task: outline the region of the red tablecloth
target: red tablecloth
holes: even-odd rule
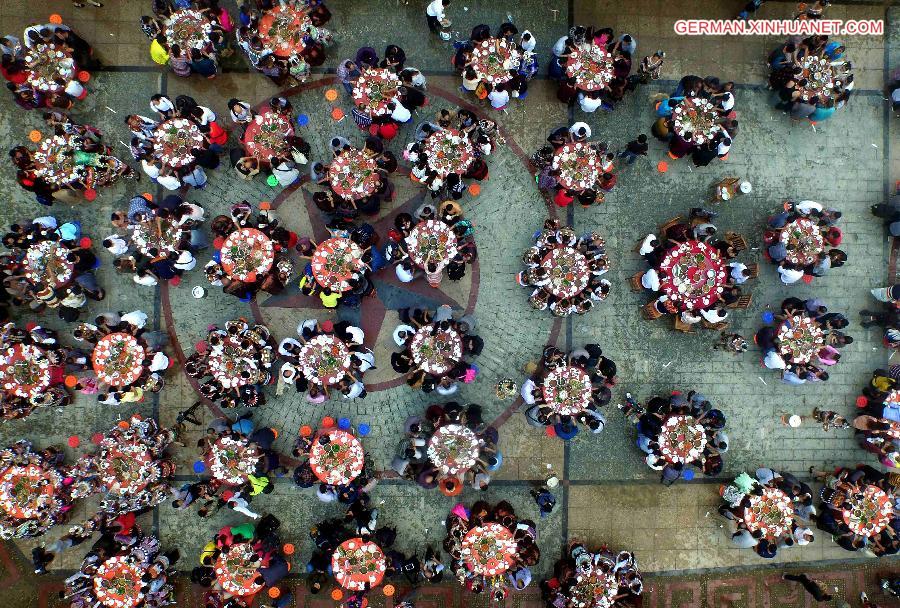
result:
[[[488,523],[482,526],[477,526],[469,530],[462,541],[462,559],[468,568],[474,573],[490,577],[502,574],[512,567],[517,549],[512,532],[504,526],[498,523]]]
[[[283,157],[289,153],[290,146],[288,140],[294,133],[293,127],[288,117],[273,110],[267,106],[261,110],[247,126],[242,141],[246,154],[255,157],[261,161],[268,163],[273,156]]]
[[[92,356],[93,368],[101,382],[118,387],[130,385],[138,379],[143,370],[143,362],[147,355],[144,348],[133,335],[121,332],[106,335],[96,344]]]
[[[699,310],[709,308],[719,300],[727,278],[726,266],[717,250],[703,242],[695,241],[686,241],[669,252],[660,264],[660,284],[662,290],[683,310]]]
[[[580,48],[576,48],[571,54],[566,64],[566,75],[576,79],[576,87],[586,91],[593,91],[607,88],[613,76],[612,56],[603,47],[595,45],[585,45]]]
[[[230,277],[247,282],[253,282],[258,280],[270,270],[274,261],[274,244],[271,239],[259,230],[254,228],[243,228],[229,234],[222,246],[220,256],[220,262],[223,269]]]
[[[311,261],[313,275],[318,284],[335,292],[344,292],[351,288],[349,281],[353,274],[362,274],[365,269],[365,264],[362,260],[363,250],[349,239],[338,237],[334,237],[324,241],[317,246]]]
[[[331,485],[345,485],[357,478],[362,472],[364,465],[364,452],[360,441],[351,433],[337,429],[329,429],[318,433],[309,453],[309,462],[312,469],[317,478],[324,483]],[[329,443],[323,445],[320,440],[321,436],[329,438]]]
[[[357,200],[371,195],[376,191],[380,182],[380,177],[376,170],[376,163],[374,159],[368,157],[360,150],[352,148],[343,152],[333,160],[329,168],[329,177],[332,190],[339,196],[347,200]]]
[[[271,49],[274,54],[283,57],[302,54],[305,48],[304,38],[313,28],[306,9],[298,4],[289,4],[285,6],[278,5],[273,9],[263,14],[259,21],[258,33],[264,47]]]
[[[386,561],[382,550],[373,542],[365,541],[361,538],[353,538],[342,543],[335,551],[332,557],[332,568],[334,576],[340,586],[352,590],[363,590],[367,585],[371,588],[377,587],[383,580],[386,567]]]

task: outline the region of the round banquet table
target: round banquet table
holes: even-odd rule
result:
[[[573,248],[565,246],[557,246],[544,256],[541,265],[549,271],[550,278],[548,283],[541,287],[558,298],[570,298],[582,292],[588,286],[590,274],[585,256]]]
[[[320,286],[327,288],[333,292],[341,292],[348,291],[351,287],[349,281],[354,274],[362,274],[366,266],[362,259],[363,250],[350,239],[339,237],[334,237],[319,243],[314,253],[311,261],[313,276]]]
[[[33,156],[35,167],[35,175],[42,178],[50,184],[58,186],[64,186],[78,181],[86,172],[84,167],[75,164],[72,154],[80,148],[76,136],[72,135],[54,135],[41,141]]]
[[[293,55],[301,55],[305,48],[304,37],[314,29],[306,9],[298,5],[289,4],[284,6],[279,5],[263,14],[260,19],[257,31],[264,47],[271,49],[274,54],[280,57],[289,57]]]
[[[258,370],[248,369],[247,358],[253,355],[241,348],[241,338],[228,334],[222,337],[221,348],[213,348],[208,359],[208,368],[211,376],[226,389],[238,388],[248,384],[255,383],[258,379]],[[245,378],[239,374],[245,370],[251,371],[250,377]]]
[[[706,99],[686,97],[681,103],[674,108],[672,116],[673,126],[675,133],[682,137],[689,131],[692,135],[692,141],[698,144],[702,144],[711,139],[720,128],[716,122],[720,117],[712,102]]]
[[[552,168],[559,171],[558,182],[565,189],[580,191],[593,188],[600,176],[600,160],[595,150],[588,144],[580,142],[566,143],[555,153],[552,162]]]
[[[326,335],[322,334],[314,337],[302,346],[299,354],[300,366],[306,379],[328,386],[338,384],[347,374],[351,363],[349,350],[342,340],[333,335]]]
[[[133,439],[125,442],[111,443],[105,445],[100,458],[100,472],[101,480],[108,492],[118,495],[134,495],[144,490],[150,483],[158,480],[160,476],[160,470],[148,448],[143,444]]]
[[[443,180],[452,173],[463,175],[475,159],[474,148],[467,138],[454,129],[443,129],[427,137],[424,142],[421,153],[425,155],[429,168]]]
[[[151,250],[157,250],[157,256],[180,252],[182,240],[187,231],[177,224],[170,218],[161,218],[154,216],[129,226],[131,233],[131,240],[139,251],[145,255],[152,257]],[[159,229],[156,228],[159,221]]]
[[[785,246],[792,245],[793,249],[787,249],[786,261],[796,265],[803,266],[815,263],[818,259],[818,255],[823,252],[825,247],[824,238],[818,225],[814,222],[807,218],[798,218],[786,224],[780,231],[780,240]]]
[[[466,534],[462,542],[462,560],[473,573],[490,577],[502,574],[512,567],[517,549],[517,545],[510,530],[499,523],[487,523],[482,526],[473,527]]]
[[[48,285],[54,288],[60,288],[69,284],[74,279],[74,264],[66,259],[69,251],[58,242],[46,240],[37,242],[29,247],[24,257],[25,276],[32,284],[40,286]]]
[[[825,337],[823,329],[816,321],[805,314],[793,316],[783,321],[779,327],[776,335],[779,353],[787,360],[796,363],[808,363],[816,356],[824,344]]]
[[[380,547],[374,543],[360,538],[354,538],[343,542],[335,551],[332,556],[332,568],[334,576],[340,586],[344,588],[356,591],[377,587],[383,580],[386,568],[386,559]]]
[[[132,384],[139,378],[143,370],[143,362],[147,355],[144,348],[133,335],[122,332],[116,332],[105,336],[98,341],[93,351],[92,356],[93,369],[101,382],[113,386],[120,387]]]
[[[828,58],[812,55],[806,55],[800,62],[802,72],[799,78],[807,80],[807,85],[799,88],[803,101],[809,101],[813,96],[818,97],[820,102],[836,97],[836,73]]]
[[[408,249],[410,259],[419,267],[426,269],[429,263],[433,263],[442,269],[457,253],[457,238],[450,227],[445,222],[437,220],[426,220],[416,225],[405,239]]]
[[[364,452],[360,441],[351,433],[337,429],[329,429],[318,434],[309,451],[309,462],[312,469],[317,478],[324,483],[335,486],[348,484],[358,477],[362,472],[364,465]],[[326,444],[321,443],[321,437],[327,437],[330,441]]]
[[[602,46],[594,45],[587,45],[573,50],[566,63],[566,75],[571,78],[575,78],[577,88],[586,91],[594,91],[607,88],[613,77],[613,58]]]
[[[592,567],[587,571],[577,570],[575,574],[575,584],[571,589],[569,595],[571,599],[573,608],[611,608],[614,604],[613,600],[619,591],[619,584],[614,572],[604,572],[598,567]]]
[[[96,571],[93,578],[93,586],[95,595],[102,605],[108,608],[133,608],[141,604],[145,598],[141,590],[143,583],[141,579],[143,571],[128,556],[115,556],[105,561]]]
[[[215,567],[216,578],[223,590],[232,595],[243,597],[252,595],[260,591],[265,586],[254,582],[259,573],[257,566],[251,564],[250,558],[256,554],[249,542],[234,543],[227,552],[222,552],[217,559]]]
[[[894,513],[891,496],[876,486],[868,485],[863,490],[861,495],[853,494],[847,496],[847,500],[851,503],[851,508],[842,510],[843,520],[852,532],[860,536],[872,537],[880,533],[889,523]]]
[[[718,301],[723,290],[727,277],[726,266],[717,250],[703,242],[691,240],[680,244],[668,253],[660,264],[660,288],[683,310],[699,310],[708,308]]]
[[[3,384],[3,388],[7,394],[27,399],[40,394],[51,385],[53,377],[52,367],[49,360],[41,349],[33,345],[14,344],[0,353],[0,380]]]
[[[367,156],[360,150],[354,147],[344,151],[334,159],[329,167],[329,177],[331,188],[337,195],[346,200],[358,200],[374,194],[380,184],[380,177],[376,170],[376,163],[374,159]]]
[[[252,228],[242,228],[229,234],[223,243],[220,254],[220,263],[225,273],[232,278],[246,282],[254,282],[271,270],[274,260],[274,244],[271,239],[258,229]]]
[[[479,455],[481,442],[472,430],[463,425],[457,424],[449,424],[437,428],[428,443],[427,453],[432,464],[445,474],[456,475],[463,473],[474,466]]]
[[[513,43],[508,42],[502,38],[490,38],[474,45],[472,52],[472,66],[478,78],[493,86],[497,84],[504,83],[511,79],[510,70],[515,70],[519,68],[522,58],[520,52]]]
[[[219,437],[205,456],[205,461],[208,469],[214,478],[229,486],[238,486],[247,482],[247,475],[255,472],[257,464],[262,456],[257,447],[251,445],[244,439],[234,440],[227,436]]]
[[[212,32],[212,24],[202,11],[191,9],[182,9],[172,13],[165,25],[165,35],[170,45],[178,44],[180,48],[186,51],[196,48],[202,50],[212,45],[208,35]]]
[[[196,148],[207,148],[208,144],[196,123],[186,118],[172,118],[162,122],[156,127],[152,138],[154,151],[154,155],[165,165],[176,168],[183,167],[196,161],[190,150]]]
[[[283,157],[289,153],[290,147],[288,140],[294,133],[292,123],[288,117],[271,109],[267,106],[261,110],[247,126],[242,139],[242,143],[246,154],[252,156],[265,163],[269,163],[272,157]]]
[[[77,72],[77,67],[69,50],[63,45],[52,43],[39,43],[30,48],[23,48],[27,81],[31,88],[43,92],[59,93],[66,87],[55,82],[56,77],[65,81],[72,80]]]
[[[573,366],[560,366],[550,371],[545,377],[542,383],[542,391],[545,402],[559,415],[573,416],[583,411],[590,404],[591,396],[591,386],[590,377],[583,369]]]
[[[46,469],[33,463],[25,465],[12,465],[0,472],[0,509],[8,516],[18,519],[36,519],[41,514],[37,507],[49,505],[55,507],[44,511],[53,515],[61,505],[56,493],[62,486],[62,475],[54,469]],[[50,481],[45,485],[39,485],[45,480]]]
[[[767,539],[774,540],[791,533],[791,528],[794,516],[790,498],[781,489],[768,487],[763,490],[763,496],[750,496],[750,506],[744,509],[744,520],[751,533],[759,529]]]
[[[700,458],[707,443],[706,430],[693,416],[672,415],[663,423],[658,442],[664,457],[668,462],[687,464]]]
[[[355,106],[363,105],[368,113],[374,116],[379,116],[389,114],[388,104],[397,99],[398,89],[401,84],[399,79],[391,70],[380,68],[364,68],[354,85],[352,93],[353,101]]]
[[[428,373],[434,375],[445,374],[451,370],[457,361],[462,360],[462,342],[461,337],[455,329],[440,330],[432,336],[433,325],[427,325],[418,329],[409,343],[409,349],[415,364]]]

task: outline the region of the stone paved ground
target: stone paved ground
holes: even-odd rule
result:
[[[898,127],[880,91],[888,72],[900,65],[900,32],[896,2],[841,3],[829,9],[831,18],[886,18],[889,35],[847,41],[860,83],[851,104],[817,129],[793,124],[769,105],[763,60],[775,39],[678,38],[671,31],[677,17],[728,18],[739,10],[740,1],[637,0],[630,3],[456,0],[449,11],[459,33],[479,22],[498,24],[509,15],[536,34],[543,65],[550,46],[571,22],[604,24],[636,35],[642,54],[663,47],[670,58],[662,81],[640,90],[612,114],[570,112],[556,101],[551,83],[535,80],[527,101],[498,117],[510,144],[488,160],[492,174],[477,198],[467,197],[463,207],[476,224],[480,256],[478,272],[458,285],[446,286],[423,301],[449,301],[474,309],[486,347],[478,361],[482,376],[460,392],[459,399],[483,404],[486,418],[499,420],[505,463],[485,497],[509,499],[520,511],[534,515],[527,488],[552,470],[565,478],[557,511],[540,525],[541,575],[549,570],[566,538],[576,537],[637,550],[643,569],[654,573],[647,606],[723,606],[722,593],[741,592],[739,606],[805,606],[795,589],[779,586],[771,570],[734,573],[729,569],[762,566],[752,553],[732,549],[711,510],[720,480],[706,479],[663,490],[643,464],[631,429],[611,406],[607,430],[599,436],[579,436],[567,446],[530,428],[511,402],[497,401],[492,386],[501,378],[521,379],[521,367],[550,342],[566,348],[597,340],[619,365],[621,379],[613,403],[628,389],[640,397],[674,388],[702,390],[728,415],[731,444],[724,477],[762,464],[805,475],[806,468],[868,461],[847,432],[825,434],[809,424],[795,430],[780,425],[780,416],[823,406],[849,414],[868,373],[888,360],[876,333],[850,325],[856,340],[826,386],[789,388],[759,365],[758,351],[737,358],[710,350],[715,334],[677,335],[663,322],[642,322],[637,311],[644,297],[628,291],[627,278],[642,268],[633,244],[659,223],[707,201],[710,185],[728,174],[751,180],[754,192],[720,207],[719,228],[743,231],[752,246],[744,261],[762,261],[758,250],[763,219],[787,197],[812,198],[842,210],[848,265],[809,285],[781,286],[772,267],[763,264],[750,310],[734,315],[734,329],[748,336],[758,328],[762,311],[788,295],[821,296],[853,319],[869,303],[867,289],[887,282],[891,247],[878,224],[869,221],[868,206],[881,201],[900,174]],[[694,171],[685,163],[673,163],[664,175],[654,169],[666,151],[654,140],[649,158],[624,171],[603,208],[569,210],[568,218],[581,231],[597,229],[607,236],[613,262],[614,294],[589,316],[560,323],[529,309],[513,279],[520,254],[547,213],[525,160],[551,129],[575,119],[587,120],[598,138],[619,146],[650,128],[652,95],[668,91],[688,71],[737,81],[741,132],[728,161]],[[0,32],[18,32],[29,23],[57,11],[95,46],[108,68],[92,78],[89,98],[75,109],[78,118],[100,127],[110,142],[125,141],[124,114],[147,111],[146,101],[154,92],[187,93],[220,112],[233,95],[257,103],[278,91],[236,57],[228,62],[226,73],[213,81],[183,80],[163,73],[150,61],[136,21],[150,3],[136,0],[109,0],[107,8],[75,10],[64,0],[34,3],[6,0],[0,3]],[[366,377],[376,386],[367,399],[311,407],[291,392],[270,399],[254,419],[281,429],[280,447],[286,452],[296,428],[329,413],[372,425],[364,444],[382,470],[389,466],[403,419],[422,410],[431,400],[396,383],[387,362],[394,312],[382,310],[421,295],[398,292],[386,281],[363,317],[381,368]],[[108,256],[99,272],[113,309],[153,311],[154,324],[170,332],[173,361],[188,353],[208,324],[255,313],[283,337],[303,318],[334,316],[296,299],[274,298],[254,309],[215,292],[198,302],[188,292],[205,280],[194,272],[178,288],[142,289],[113,276]],[[359,46],[398,43],[429,79],[430,111],[463,103],[449,69],[449,45],[425,36],[420,0],[330,1],[338,43],[329,53],[329,70]],[[440,542],[441,523],[452,501],[389,479],[373,492],[387,522],[400,528],[399,549],[409,551]],[[132,412],[80,399],[66,410],[40,412],[27,420],[0,424],[0,444],[27,436],[39,445],[63,445],[70,434],[86,438]],[[225,168],[212,174],[208,188],[189,195],[215,215],[239,199],[274,201],[288,227],[313,235],[320,226],[304,200],[307,184],[285,192],[237,180]],[[854,559],[822,536],[810,546],[784,553],[782,561],[828,564],[844,598],[873,587],[873,572],[897,563]],[[274,494],[256,500],[254,507],[278,514],[285,521],[285,535],[298,546],[296,565],[310,552],[305,532],[310,523],[335,513],[281,479]],[[218,526],[239,520],[230,512],[203,523],[163,506],[145,522],[187,557],[179,566],[189,569],[200,547]],[[350,120],[333,123],[322,91],[334,85],[328,69],[291,97],[296,109],[311,116],[303,133],[321,155],[333,132],[360,139]],[[135,192],[156,191],[144,181],[103,191],[95,203],[57,204],[52,211],[59,217],[80,219],[95,241],[108,234],[108,214]],[[26,542],[0,554],[0,589],[9,588],[13,606],[45,605],[57,578],[38,586],[17,561]],[[178,366],[158,399],[134,409],[168,423],[197,397]],[[19,112],[5,95],[0,95],[0,141],[7,148],[24,141],[29,130],[41,127],[38,115]],[[0,183],[10,202],[0,209],[3,224],[41,211],[15,184],[8,164],[0,165]],[[421,605],[482,605],[484,599],[461,595],[456,587],[442,587],[421,598]],[[422,197],[416,189],[398,177],[398,201],[385,218]],[[192,480],[193,451],[177,450],[180,480]],[[793,4],[768,1],[761,16],[787,18]],[[535,594],[514,595],[509,605],[536,606]],[[75,568],[81,555],[73,551],[54,566]],[[397,151],[411,135],[407,128],[391,147]],[[193,605],[191,590],[181,589],[183,605]],[[467,489],[466,502],[479,497]]]

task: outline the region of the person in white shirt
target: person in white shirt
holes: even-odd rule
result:
[[[184,271],[189,271],[195,268],[197,261],[195,257],[188,250],[184,250],[179,253],[179,256],[173,265],[176,269]]]
[[[714,308],[708,309],[700,310],[700,315],[708,322],[713,324],[724,321],[728,315],[727,311],[720,308]]]
[[[470,65],[464,69],[462,77],[462,90],[470,92],[475,92],[480,82],[480,79],[476,71]]]
[[[358,380],[350,385],[343,393],[343,399],[355,399],[361,396],[365,390],[364,384]]]
[[[435,388],[435,392],[442,396],[449,396],[455,394],[459,389],[458,383],[453,381],[449,376],[445,376]]]
[[[536,383],[531,378],[527,378],[522,384],[520,390],[520,394],[525,404],[532,405],[536,402],[536,399],[532,392],[536,389]]]
[[[386,106],[391,112],[391,118],[399,123],[405,123],[411,121],[411,113],[407,108],[397,101],[392,101]]]
[[[279,343],[278,350],[279,355],[286,357],[290,357],[295,356],[288,351],[285,347],[287,345],[291,345],[298,349],[302,347],[302,344],[297,340],[289,337],[285,338]]]
[[[183,177],[183,183],[190,185],[198,189],[202,189],[206,184],[208,180],[207,175],[201,166],[195,166],[190,173]]]
[[[655,292],[660,290],[660,280],[657,271],[651,267],[641,276],[641,283],[644,288],[649,290]]]
[[[736,285],[740,285],[746,283],[749,277],[744,272],[747,268],[747,266],[740,262],[732,262],[728,264],[730,271],[730,276]]]
[[[164,95],[158,94],[151,97],[150,106],[152,110],[162,115],[164,119],[170,118],[175,111],[175,107],[171,99]]]
[[[594,113],[602,104],[602,100],[599,95],[594,92],[587,94],[583,92],[579,92],[578,97],[579,104],[582,111],[588,113]]]
[[[536,46],[536,40],[533,35],[528,29],[522,32],[520,39],[520,45],[524,51],[529,52],[533,52]]]
[[[585,122],[580,121],[571,125],[569,129],[570,134],[578,141],[583,141],[591,137],[592,133],[589,125]]]
[[[295,182],[299,177],[300,172],[296,167],[292,160],[285,159],[281,159],[276,166],[272,167],[272,173],[276,178],[279,184],[284,187],[288,186]]]
[[[488,96],[491,106],[496,110],[502,110],[508,105],[510,98],[509,92],[505,88],[503,84],[497,84]]]
[[[569,35],[563,35],[556,41],[552,48],[553,55],[557,58],[564,53],[566,47],[566,43],[569,38]]]
[[[137,271],[132,277],[134,282],[140,285],[147,286],[155,286],[158,282],[155,276],[145,271]]]
[[[141,162],[142,168],[147,176],[152,180],[158,180],[159,176],[161,172],[161,166],[158,161],[150,159],[142,159]]]
[[[230,116],[233,122],[237,124],[245,124],[250,122],[253,120],[254,116],[251,106],[246,102],[236,99],[230,99],[229,104]]]
[[[730,92],[726,92],[718,98],[721,108],[727,112],[733,108],[735,104],[735,99],[733,93]]]
[[[450,0],[434,0],[427,5],[426,10],[427,23],[431,32],[437,34],[441,33],[441,29],[444,22],[446,22],[445,9],[450,3]]]
[[[176,175],[172,173],[168,174],[159,173],[156,179],[157,183],[170,191],[174,191],[180,189],[182,185],[182,183]]]
[[[719,143],[717,147],[717,157],[721,158],[727,155],[729,151],[732,144],[732,140],[726,137],[722,139]]]
[[[794,209],[799,213],[804,215],[808,215],[813,211],[821,212],[823,209],[823,205],[815,201],[809,200],[804,200],[794,205]]]
[[[786,369],[786,364],[783,358],[774,349],[765,354],[763,361],[765,367],[769,369]]]
[[[396,265],[395,270],[397,276],[400,281],[404,283],[412,282],[416,277],[411,264],[408,260],[404,260],[404,261]]]
[[[802,269],[790,268],[780,265],[777,269],[783,284],[793,284],[803,279],[804,273]]]
[[[651,233],[646,236],[643,240],[639,249],[639,254],[642,256],[646,255],[652,252],[658,244],[658,241],[656,235]]]
[[[348,326],[345,331],[351,336],[351,341],[349,342],[353,345],[362,345],[364,341],[364,332],[361,328],[354,326]]]
[[[114,234],[103,239],[102,246],[115,256],[119,256],[125,254],[128,250],[128,244],[121,236]]]
[[[147,314],[139,310],[135,310],[122,315],[121,316],[121,320],[128,323],[137,329],[143,329],[145,326],[148,318]]]
[[[156,352],[153,357],[150,364],[149,369],[150,372],[162,371],[168,368],[170,362],[167,356],[161,352]]]
[[[690,325],[698,323],[702,320],[701,316],[690,311],[683,311],[680,316],[683,323]]]
[[[83,94],[85,94],[85,89],[81,83],[77,80],[73,79],[73,80],[68,81],[64,89],[65,94],[75,99],[81,99]]]

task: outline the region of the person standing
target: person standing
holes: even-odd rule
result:
[[[449,39],[449,34],[442,32],[442,28],[445,22],[446,24],[445,8],[450,4],[450,0],[433,0],[426,6],[426,15],[428,27],[432,33],[440,35],[445,40]]]
[[[625,162],[630,165],[634,163],[639,156],[646,156],[649,148],[647,141],[647,136],[644,134],[640,134],[638,138],[629,142],[626,146],[625,150],[621,151],[618,155],[619,158],[626,158]]]
[[[826,592],[818,582],[810,578],[805,574],[796,575],[792,574],[783,574],[781,579],[788,581],[792,581],[801,583],[806,591],[818,602],[827,602],[832,599],[832,595]]]

